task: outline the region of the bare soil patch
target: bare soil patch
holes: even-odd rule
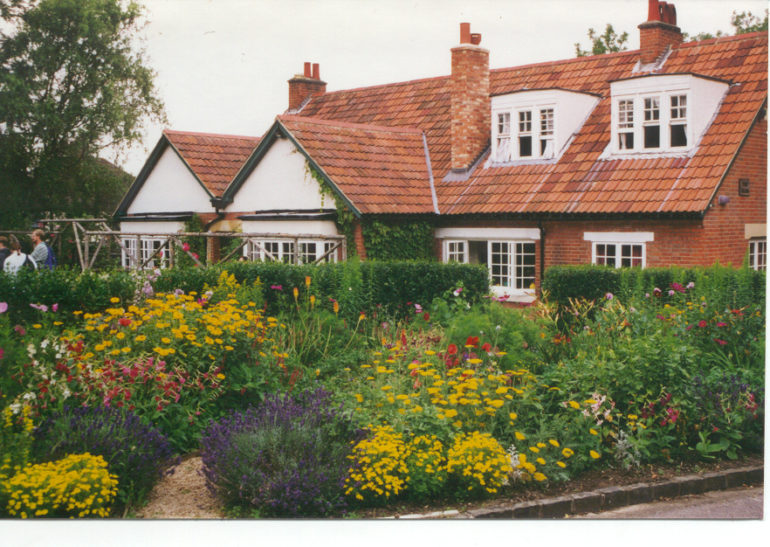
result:
[[[646,465],[632,470],[605,469],[588,472],[566,483],[553,484],[540,489],[529,487],[508,490],[505,495],[481,502],[468,503],[446,502],[427,505],[406,504],[355,512],[352,516],[363,519],[370,519],[454,509],[461,512],[506,503],[513,503],[594,490],[609,486],[620,486],[643,482],[651,483],[664,481],[677,476],[715,471],[747,466],[762,465],[764,461],[762,456],[756,455],[730,461]],[[200,457],[190,456],[181,462],[173,474],[160,481],[154,488],[147,505],[136,512],[135,517],[143,519],[225,519],[224,509],[216,498],[206,489],[204,477],[201,472],[202,464]]]

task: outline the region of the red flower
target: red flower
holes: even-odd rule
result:
[[[468,346],[477,347],[479,342],[479,337],[475,336],[469,336],[466,341],[466,346]]]
[[[426,311],[423,315],[423,318],[427,323],[430,319],[430,314],[427,312]]]
[[[700,320],[698,323],[698,327],[703,328],[705,328],[707,325],[707,321],[705,320]]]
[[[190,246],[189,244],[185,242],[182,246],[183,251],[188,251],[190,250]]]
[[[131,324],[131,320],[130,319],[125,317],[121,317],[119,320],[119,324],[122,326],[128,326]]]
[[[728,342],[727,341],[716,338],[714,338],[714,341],[718,343],[718,344],[722,346],[727,345]]]
[[[481,349],[486,352],[490,352],[491,350],[491,344],[487,342],[483,344]]]
[[[449,355],[453,355],[457,354],[458,350],[457,346],[455,344],[451,344],[448,346],[447,353]]]

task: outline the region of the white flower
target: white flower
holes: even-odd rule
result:
[[[33,393],[29,392],[26,393],[22,395],[22,399],[26,401],[30,401],[35,399],[35,395]]]
[[[29,357],[33,357],[36,353],[37,350],[33,344],[29,344],[27,347],[27,352],[29,356]]]
[[[48,339],[44,339],[40,344],[40,347],[43,349],[47,348],[49,344],[49,340]]]

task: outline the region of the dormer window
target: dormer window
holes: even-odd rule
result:
[[[561,89],[542,89],[538,90],[524,90],[492,97],[492,151],[489,164],[523,161],[533,162],[555,159],[579,128],[599,101],[598,95]]]
[[[554,112],[553,108],[540,109],[540,153],[541,157],[548,158],[553,157],[554,117]]]
[[[674,95],[670,97],[671,103],[670,130],[670,143],[671,147],[687,147],[687,95]]]
[[[518,127],[519,157],[523,158],[532,156],[532,111],[522,111],[518,113],[519,120]]]
[[[695,146],[707,129],[728,89],[728,84],[720,80],[688,74],[672,74],[668,75],[645,75],[611,83],[612,107],[612,139],[603,156],[608,157],[614,154],[637,154],[641,153],[668,154],[680,154],[688,152]]]
[[[648,97],[644,99],[644,149],[655,149],[660,148],[660,114],[659,97]]]

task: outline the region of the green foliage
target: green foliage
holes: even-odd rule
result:
[[[58,314],[68,315],[77,310],[86,312],[100,310],[108,307],[110,298],[117,297],[124,301],[132,301],[137,287],[137,279],[131,274],[122,270],[106,273],[98,273],[91,271],[81,272],[64,268],[58,268],[52,271],[45,269],[37,271],[20,271],[16,276],[0,273],[0,292],[4,301],[8,303],[8,311],[11,321],[15,322],[34,319],[37,312],[28,305],[33,304],[43,304],[51,308],[54,304],[58,304]]]
[[[42,0],[22,6],[9,28],[13,29],[0,45],[0,136],[0,163],[4,173],[0,190],[4,196],[5,209],[15,215],[3,222],[24,220],[25,215],[40,216],[43,211],[79,213],[97,206],[100,210],[113,206],[125,184],[125,175],[95,158],[101,149],[108,147],[118,150],[140,139],[142,122],[146,119],[163,119],[163,108],[153,83],[154,75],[134,48],[135,34],[140,25],[141,9],[135,2],[116,0]]]
[[[735,34],[738,35],[748,33],[768,30],[768,11],[766,8],[764,18],[757,17],[750,12],[740,12],[734,11],[732,12],[731,23],[735,30]]]
[[[433,225],[427,221],[396,221],[384,222],[376,220],[371,220],[364,223],[362,227],[366,246],[367,258],[373,260],[429,260],[433,258]]]
[[[579,43],[575,43],[576,56],[581,57],[591,55],[597,55],[628,50],[627,49],[628,32],[624,32],[618,35],[611,24],[608,23],[603,34],[598,34],[593,28],[589,28],[588,32],[588,36],[592,43],[590,51],[582,49]]]
[[[349,256],[356,256],[356,248],[354,236],[354,224],[355,216],[342,198],[330,185],[320,172],[316,169],[308,162],[306,162],[306,172],[318,183],[320,191],[323,207],[326,196],[333,199],[337,213],[337,217],[335,222],[339,231],[346,236],[347,247]]]

